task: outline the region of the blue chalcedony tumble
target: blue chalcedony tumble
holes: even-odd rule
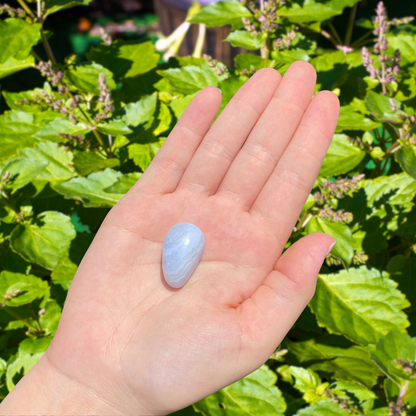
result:
[[[170,228],[165,237],[163,248],[162,263],[162,268],[166,282],[173,288],[180,288],[186,283],[196,268],[202,256],[205,244],[205,238],[203,232],[196,226],[190,223],[179,223]]]

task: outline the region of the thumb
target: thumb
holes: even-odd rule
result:
[[[250,335],[248,339],[260,346],[266,356],[263,360],[267,360],[277,347],[298,318],[313,296],[315,291],[317,276],[324,260],[335,244],[335,239],[323,233],[315,233],[307,236],[296,242],[279,258],[273,270],[264,281],[262,285],[254,292],[252,296],[241,304],[241,323],[246,333]]]

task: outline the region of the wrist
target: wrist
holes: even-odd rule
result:
[[[45,354],[39,361],[19,382],[3,401],[0,406],[0,415],[48,414],[61,415],[67,414],[76,415],[88,415],[92,414],[107,415],[123,414],[123,412],[92,389],[65,375],[53,366]]]

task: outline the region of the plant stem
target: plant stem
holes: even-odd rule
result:
[[[328,24],[331,30],[331,31],[335,38],[338,43],[338,45],[342,45],[343,44],[341,39],[335,28],[332,23],[333,22],[329,22]]]
[[[406,392],[406,391],[408,387],[409,381],[406,381],[403,387],[403,388],[400,389],[400,393],[398,399],[401,399],[404,403],[404,400],[410,396],[414,393],[416,392],[416,388],[414,388],[408,392]]]
[[[351,44],[351,47],[355,48],[359,47],[356,45],[358,45],[369,37],[373,32],[371,30],[369,31],[357,40]]]
[[[358,3],[355,3],[355,4],[351,10],[350,13],[348,25],[345,38],[344,44],[347,46],[351,45],[350,44],[353,31],[353,29],[356,13],[358,5]]]
[[[399,244],[401,245],[398,245],[394,247],[387,249],[387,252],[392,252],[406,247],[407,246],[403,244]]]
[[[201,58],[202,54],[203,47],[205,42],[206,29],[206,25],[204,24],[199,24],[198,31],[198,35],[194,50],[192,56],[197,58]]]
[[[264,65],[265,69],[268,65],[268,62],[270,54],[270,35],[268,31],[267,33],[267,39],[265,41],[266,50],[265,52]]]
[[[41,0],[37,0],[37,12],[38,20],[40,20],[42,16],[42,13]]]
[[[400,147],[400,143],[398,141],[394,141],[396,142],[392,143],[390,147],[386,150],[386,154],[390,154],[394,153],[396,147]]]
[[[0,202],[4,205],[11,209],[17,214],[19,212],[15,206],[11,201],[7,199],[2,196],[0,196]]]
[[[372,43],[373,41],[372,39],[368,39],[366,40],[361,42],[361,43],[355,45],[353,46],[355,47],[351,46],[352,47],[355,49],[357,49],[365,45]]]
[[[29,328],[37,330],[39,329],[37,328],[25,320],[25,319],[15,312],[10,308],[7,306],[5,305],[1,307],[8,313],[14,317],[19,320]]]
[[[42,27],[40,31],[41,33],[42,42],[44,46],[47,55],[52,64],[56,65],[57,63],[52,50],[44,32]],[[93,124],[87,115],[83,110],[75,99],[70,91],[68,90],[66,95],[70,97],[76,104],[78,108],[81,112],[89,124],[93,126]],[[97,131],[94,128],[92,131],[98,142],[104,149],[107,155],[109,155],[107,147],[103,140]],[[36,17],[32,11],[25,2],[24,0],[18,0],[19,3],[32,18],[36,19]],[[39,21],[43,23],[40,16]]]
[[[313,32],[318,33],[325,37],[327,39],[335,46],[337,46],[338,45],[336,41],[330,33],[322,29],[321,30],[315,29],[305,24],[299,23],[298,25],[303,28],[308,29]]]
[[[43,26],[40,31],[41,32],[42,42],[44,46],[46,52],[49,59],[52,63],[54,65],[56,65],[57,62],[56,61],[53,53],[49,43],[43,30]]]
[[[30,8],[26,3],[24,0],[18,0],[19,3],[22,7],[29,15],[31,17],[34,19],[36,19],[36,17],[32,10]]]

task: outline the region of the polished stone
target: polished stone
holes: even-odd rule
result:
[[[165,237],[163,248],[162,267],[165,280],[172,288],[180,288],[186,283],[196,268],[202,256],[205,244],[205,238],[203,232],[195,225],[188,223],[179,223],[169,229]]]

